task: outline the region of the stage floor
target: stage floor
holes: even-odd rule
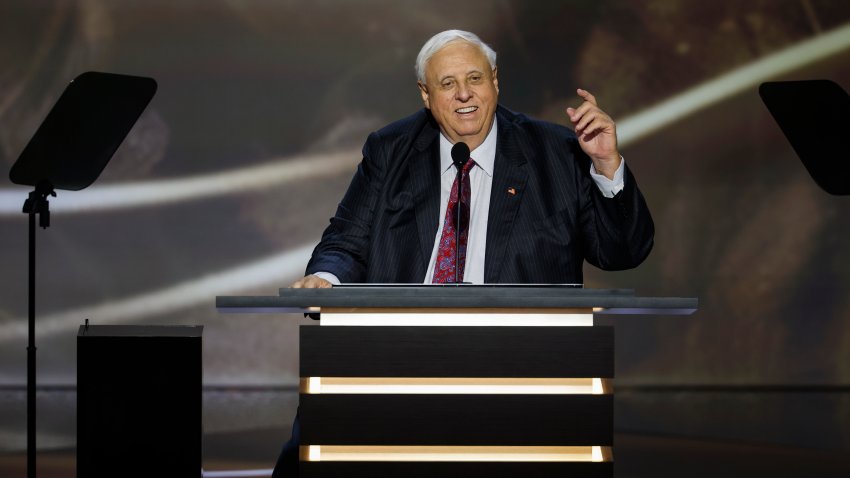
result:
[[[637,390],[622,386],[615,396],[615,476],[624,478],[641,477],[715,477],[723,475],[780,478],[789,477],[850,477],[850,452],[847,448],[846,421],[850,393],[846,391],[785,393],[776,392]],[[246,388],[207,388],[204,393],[204,423],[203,464],[207,472],[230,470],[267,470],[273,467],[282,444],[287,440],[298,397],[294,387]],[[76,393],[74,388],[60,388],[39,390],[38,477],[43,478],[69,478],[75,476]],[[25,390],[17,388],[0,389],[0,478],[26,476],[25,432],[26,428]]]
[[[850,454],[834,451],[825,451],[777,446],[764,446],[685,438],[622,434],[615,434],[615,476],[623,478],[649,477],[660,478],[670,477],[713,478],[726,475],[737,476],[780,478],[793,477],[845,478],[850,475]],[[259,470],[272,468],[276,445],[288,431],[281,429],[268,429],[246,433],[211,435],[206,437],[204,463],[205,471],[242,470]],[[38,477],[43,478],[72,478],[76,476],[74,450],[57,450],[38,453]],[[7,453],[0,456],[0,477],[25,477],[26,458],[24,453]]]

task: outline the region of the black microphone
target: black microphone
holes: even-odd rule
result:
[[[455,166],[457,167],[460,172],[470,158],[470,150],[467,144],[463,142],[456,142],[453,146],[451,150],[451,156]]]
[[[470,150],[467,144],[463,142],[456,142],[451,149],[451,157],[457,169],[456,179],[458,186],[458,200],[455,217],[455,243],[457,247],[455,258],[455,284],[459,283],[460,233],[462,202],[461,200],[463,192],[462,173],[463,168],[470,158]]]

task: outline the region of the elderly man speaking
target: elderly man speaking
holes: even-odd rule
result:
[[[495,52],[472,33],[451,29],[434,35],[422,48],[416,62],[418,85],[425,108],[370,135],[363,149],[363,159],[337,211],[313,253],[304,278],[294,283],[292,287],[327,287],[340,283],[439,283],[456,281],[474,283],[581,283],[583,260],[608,271],[638,266],[652,249],[654,230],[652,219],[634,178],[618,152],[615,124],[587,90],[576,90],[585,102],[565,110],[576,131],[515,113],[498,104],[499,85]],[[460,175],[452,164],[452,147],[463,141],[472,152]],[[464,214],[456,220],[458,206]]]
[[[565,110],[576,131],[509,111],[498,104],[499,85],[495,52],[472,33],[451,29],[433,36],[422,48],[416,62],[418,85],[425,108],[370,135],[363,149],[363,158],[347,191],[307,266],[307,275],[291,286],[313,288],[342,283],[581,283],[583,260],[606,270],[633,268],[642,262],[652,249],[654,228],[647,206],[618,150],[615,122],[598,107],[595,97],[581,88],[576,92],[585,100],[579,107]],[[298,419],[292,437],[281,455],[273,476],[297,476]]]

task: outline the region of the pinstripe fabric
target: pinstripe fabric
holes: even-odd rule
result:
[[[589,174],[590,160],[580,149],[573,132],[562,126],[530,119],[498,107],[498,141],[488,222],[485,262],[485,283],[557,283],[582,282],[583,260],[607,270],[627,269],[639,265],[652,249],[654,228],[651,216],[627,166],[624,190],[612,199],[604,199]],[[425,276],[439,221],[439,168],[438,127],[426,109],[370,134],[363,149],[363,160],[307,267],[307,274],[319,271],[332,272],[343,282],[422,283]]]

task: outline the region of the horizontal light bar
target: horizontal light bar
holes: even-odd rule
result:
[[[341,461],[346,462],[366,461],[387,462],[601,462],[612,461],[611,447],[593,446],[347,446],[309,445],[300,447],[300,461],[319,462]]]
[[[453,309],[435,308],[404,309],[405,313],[392,308],[336,308],[322,307],[320,325],[327,326],[593,326],[593,308],[556,309],[534,308],[521,309],[509,308],[457,308]]]
[[[305,394],[590,394],[599,395],[612,393],[611,380],[598,378],[452,378],[445,377],[427,378],[342,377],[309,377],[300,379],[300,393]]]

